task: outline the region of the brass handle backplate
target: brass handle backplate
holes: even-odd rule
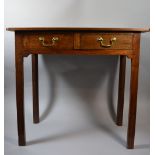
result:
[[[96,40],[100,42],[100,46],[103,47],[107,47],[105,48],[111,47],[116,40],[117,40],[116,37],[112,37],[110,40],[110,44],[104,44],[104,39],[102,37],[98,37],[100,38],[96,38],[98,39]]]
[[[57,37],[53,37],[51,40],[52,43],[50,44],[45,43],[45,38],[43,37],[39,37],[39,41],[41,42],[42,46],[47,47],[49,47],[54,46],[57,41],[59,41],[59,38]]]

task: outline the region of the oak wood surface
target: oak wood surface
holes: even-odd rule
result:
[[[123,32],[148,32],[151,30],[148,28],[109,28],[95,27],[97,28],[91,27],[10,27],[12,28],[8,28],[5,30],[12,31],[50,31],[48,30],[57,31],[61,31],[59,30],[66,31],[108,31]]]
[[[49,31],[45,32],[37,32],[33,33],[35,32],[23,33],[22,35],[24,36],[21,38],[23,41],[23,47],[26,49],[46,50],[47,49],[66,49],[64,50],[73,49],[74,47],[74,34],[72,33],[68,33],[64,32],[60,33],[53,33],[52,31]],[[45,39],[44,43],[48,45],[52,45],[51,46],[47,47],[43,46],[41,41],[39,41],[39,37],[43,37]],[[53,46],[52,44],[52,39],[53,37],[57,37],[59,40],[54,43]]]
[[[39,123],[39,96],[38,81],[38,55],[36,54],[32,54],[32,84],[33,100],[33,122],[35,123]]]
[[[131,58],[131,69],[130,86],[130,95],[129,106],[128,123],[127,141],[127,148],[132,149],[134,148],[134,142],[136,126],[136,119],[137,105],[137,101],[138,85],[138,80],[139,64],[140,47],[140,34],[136,34],[135,32],[133,43],[133,50],[134,50],[136,54]]]
[[[109,50],[105,49],[104,50],[94,49],[87,49],[83,50],[79,49],[75,50],[75,49],[70,50],[66,50],[60,49],[62,50],[52,49],[48,48],[48,49],[37,50],[35,49],[31,50],[27,49],[23,51],[23,54],[26,56],[30,54],[46,54],[61,55],[93,55],[91,56],[96,55],[126,55],[128,56],[133,55],[133,51],[131,50],[121,50],[107,49]]]
[[[132,38],[133,34],[131,33],[106,33],[102,32],[104,33],[81,33],[80,40],[80,49],[124,49],[122,50],[128,49],[132,49]],[[96,40],[100,37],[104,38],[103,39],[104,44],[107,45],[111,43],[109,43],[111,39],[111,38],[115,37],[116,39],[116,40],[112,45],[111,47],[103,47],[101,46],[99,41]]]
[[[118,94],[118,98],[117,113],[116,123],[118,126],[122,126],[123,119],[123,115],[124,101],[124,97],[125,83],[125,79],[126,63],[126,56],[122,56],[121,54],[120,59],[120,64],[119,68],[120,66],[119,77],[119,81]]]
[[[16,47],[15,55],[15,59],[16,75],[16,99],[17,115],[17,120],[18,136],[18,142],[19,146],[23,146],[26,145],[26,141],[25,128],[25,122],[24,105],[24,59],[21,53],[22,53],[21,45],[21,41],[17,34],[17,36],[15,38],[15,49]]]

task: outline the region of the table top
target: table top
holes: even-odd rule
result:
[[[5,29],[8,31],[47,31],[51,30],[56,31],[100,31],[115,32],[149,32],[150,30],[150,28],[109,28],[93,27],[12,27]]]

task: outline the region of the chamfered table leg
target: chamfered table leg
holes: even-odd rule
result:
[[[118,98],[117,113],[116,123],[118,126],[122,126],[123,116],[124,101],[124,97],[125,83],[125,79],[126,63],[126,57],[125,55],[121,55],[120,58],[120,66],[119,77],[119,81],[118,94]]]
[[[137,104],[137,100],[138,84],[138,79],[139,63],[139,56],[136,56],[131,59],[131,71],[130,88],[130,101],[129,108],[128,125],[127,142],[127,148],[132,149],[134,148],[135,129],[136,123],[136,116]]]
[[[16,61],[15,59],[16,65],[16,96],[17,112],[17,118],[18,134],[18,142],[19,146],[23,146],[26,145],[25,127],[24,108],[24,79],[23,62],[23,56],[16,54]]]
[[[33,93],[33,122],[35,123],[39,123],[39,98],[38,83],[38,55],[36,54],[32,54],[32,77]]]

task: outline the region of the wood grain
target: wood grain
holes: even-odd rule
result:
[[[81,33],[80,45],[80,49],[124,49],[122,50],[128,49],[132,49],[132,38],[133,34],[131,33],[106,33],[102,32],[104,33]],[[100,37],[102,37],[104,40],[104,44],[109,44],[111,38],[116,37],[117,40],[114,42],[112,46],[107,48],[108,47],[104,47],[100,46],[100,42],[96,40]]]
[[[74,37],[73,33],[67,33],[63,32],[61,33],[57,33],[50,31],[46,31],[48,32],[35,32],[31,33],[31,32],[25,34],[24,32],[23,35],[23,46],[25,49],[34,50],[34,49],[36,50],[40,49],[38,50],[54,49],[52,50],[59,49],[66,49],[64,50],[73,49],[74,47]],[[53,46],[45,47],[43,46],[41,41],[39,41],[39,37],[44,37],[45,41],[46,44],[50,44],[51,46],[52,42],[52,38],[54,37],[58,37],[59,40],[52,45]]]
[[[137,101],[138,85],[138,79],[139,65],[139,61],[140,45],[140,34],[134,34],[134,40],[133,44],[135,52],[134,51],[135,55],[131,58],[131,69],[130,86],[130,100],[129,109],[128,124],[127,141],[127,148],[132,149],[134,148],[135,129],[136,125],[136,117],[137,105]]]
[[[151,30],[148,28],[111,28],[95,27],[97,28],[91,27],[11,27],[13,28],[8,28],[5,30],[10,31],[50,31],[48,30],[57,31],[100,31],[115,32],[148,32]]]
[[[33,88],[32,86],[33,90],[32,88],[33,96],[33,122],[35,123],[39,123],[39,96],[38,81],[38,55],[36,54],[32,54],[32,82]]]
[[[25,122],[24,105],[24,64],[23,60],[22,51],[21,46],[20,48],[21,42],[20,38],[17,34],[15,38],[15,44],[16,42],[15,46],[16,50],[15,57],[16,76],[16,98],[17,114],[17,119],[18,135],[18,142],[19,146],[23,146],[26,145],[25,127]]]

